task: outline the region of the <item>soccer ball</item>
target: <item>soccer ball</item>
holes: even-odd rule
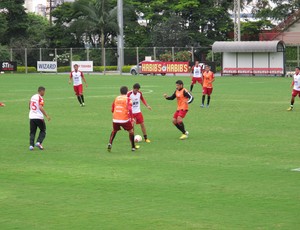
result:
[[[135,135],[134,140],[136,142],[141,142],[142,141],[142,137],[139,135]]]

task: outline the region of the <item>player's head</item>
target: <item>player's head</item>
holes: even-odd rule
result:
[[[120,88],[120,92],[122,95],[126,95],[128,91],[128,87],[127,86],[123,86]]]
[[[195,66],[198,66],[199,65],[199,61],[195,61]]]
[[[139,83],[137,83],[133,85],[133,92],[136,93],[138,92],[141,87]]]
[[[295,69],[295,73],[298,74],[300,73],[300,67],[297,66]]]
[[[74,64],[74,66],[73,66],[75,71],[78,71],[78,66],[79,68],[78,64]]]
[[[208,71],[206,72],[210,71],[210,66],[209,65],[205,65],[205,71]]]
[[[42,96],[44,96],[45,92],[45,87],[41,86],[38,88],[38,93]]]
[[[183,88],[183,81],[181,80],[177,80],[176,83],[176,89],[179,90]]]

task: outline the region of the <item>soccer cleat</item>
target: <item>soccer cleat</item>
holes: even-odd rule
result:
[[[185,135],[187,135],[188,137],[189,133],[188,130],[187,132],[186,130]]]
[[[293,109],[293,107],[290,107],[286,110],[288,111],[292,111]]]
[[[82,103],[82,107],[86,106],[85,105],[85,103]]]
[[[109,143],[107,147],[108,152],[111,152],[112,146],[113,145]]]
[[[135,151],[139,149],[141,147],[139,145],[135,145],[135,148],[132,148],[132,151]]]
[[[34,150],[34,148],[35,147],[31,146],[29,148],[30,151]]]
[[[184,134],[182,134],[180,138],[180,140],[184,140],[188,138],[188,135]]]
[[[204,104],[201,104],[200,107],[203,108],[204,108]]]
[[[208,105],[207,103],[206,108],[209,108],[209,104]]]
[[[148,139],[145,139],[146,144],[147,143],[148,143],[152,142]]]
[[[83,107],[85,105],[81,104],[80,103],[80,107]]]
[[[38,142],[34,145],[37,147],[41,150],[45,150],[44,149],[40,142]]]

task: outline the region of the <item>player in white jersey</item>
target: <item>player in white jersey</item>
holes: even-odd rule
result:
[[[298,95],[300,98],[300,67],[296,67],[295,69],[295,73],[293,77],[293,82],[292,80],[291,88],[293,89],[292,92],[291,104],[289,108],[286,110],[291,111],[293,110],[294,101],[296,96]]]
[[[75,95],[76,95],[79,102],[82,107],[85,105],[84,102],[83,90],[82,83],[82,79],[85,83],[86,87],[88,86],[85,78],[82,72],[78,70],[78,66],[76,63],[74,66],[74,72],[73,70],[70,74],[69,85],[71,82],[71,80],[73,80],[73,84]]]
[[[44,115],[50,122],[50,118],[46,112],[43,107],[44,106],[44,102],[43,97],[45,93],[45,88],[41,86],[41,87],[38,88],[38,94],[33,95],[30,100],[29,105],[30,113],[29,111],[30,127],[30,145],[29,150],[33,150],[35,145],[37,147],[41,150],[42,150],[44,149],[42,145],[43,140],[45,139],[46,133],[46,127],[44,119]],[[34,144],[35,137],[37,129],[38,127],[40,130],[40,132],[36,143]]]
[[[202,85],[203,83],[202,73],[203,71],[203,67],[202,63],[200,66],[199,61],[196,61],[194,66],[192,67],[191,74],[192,79],[190,87],[190,92],[192,92],[194,86],[197,82]]]
[[[152,109],[147,103],[143,96],[141,91],[138,89],[140,89],[140,85],[141,84],[137,83],[133,85],[133,90],[129,91],[127,95],[131,100],[132,102],[132,112],[135,123],[141,125],[141,129],[143,133],[145,141],[145,142],[149,143],[151,142],[148,138],[146,130],[144,123],[144,119],[142,114],[140,106],[141,102],[142,101],[145,106],[150,110]]]

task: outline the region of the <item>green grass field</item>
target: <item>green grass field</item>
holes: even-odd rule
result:
[[[292,79],[276,77],[218,77],[215,82],[210,109],[200,109],[201,94],[199,85],[195,85],[193,94],[195,99],[185,120],[186,129],[191,133],[186,141],[179,141],[180,132],[170,122],[177,103],[163,99],[163,93],[173,94],[176,79],[182,79],[188,89],[190,81],[189,77],[101,76],[86,76],[90,87],[85,90],[86,107],[80,107],[73,93],[72,86],[68,85],[68,75],[19,75],[5,74],[0,76],[0,101],[5,102],[7,107],[0,108],[1,127],[0,152],[0,229],[189,229],[299,229],[300,225],[300,172],[294,172],[290,169],[300,168],[299,141],[299,133],[300,99],[296,99],[294,112],[287,112],[291,93],[289,86]],[[108,153],[106,149],[111,129],[111,103],[118,94],[120,85],[132,86],[136,82],[140,83],[146,99],[154,111],[149,111],[143,106],[145,122],[152,144],[142,143],[138,152],[131,152],[127,133],[123,131],[118,133],[114,143],[112,152]],[[29,142],[28,101],[40,85],[46,86],[45,107],[52,119],[47,125],[47,136],[44,143],[45,151],[35,149],[32,153],[28,150]],[[136,127],[136,134],[141,134],[140,127]]]

